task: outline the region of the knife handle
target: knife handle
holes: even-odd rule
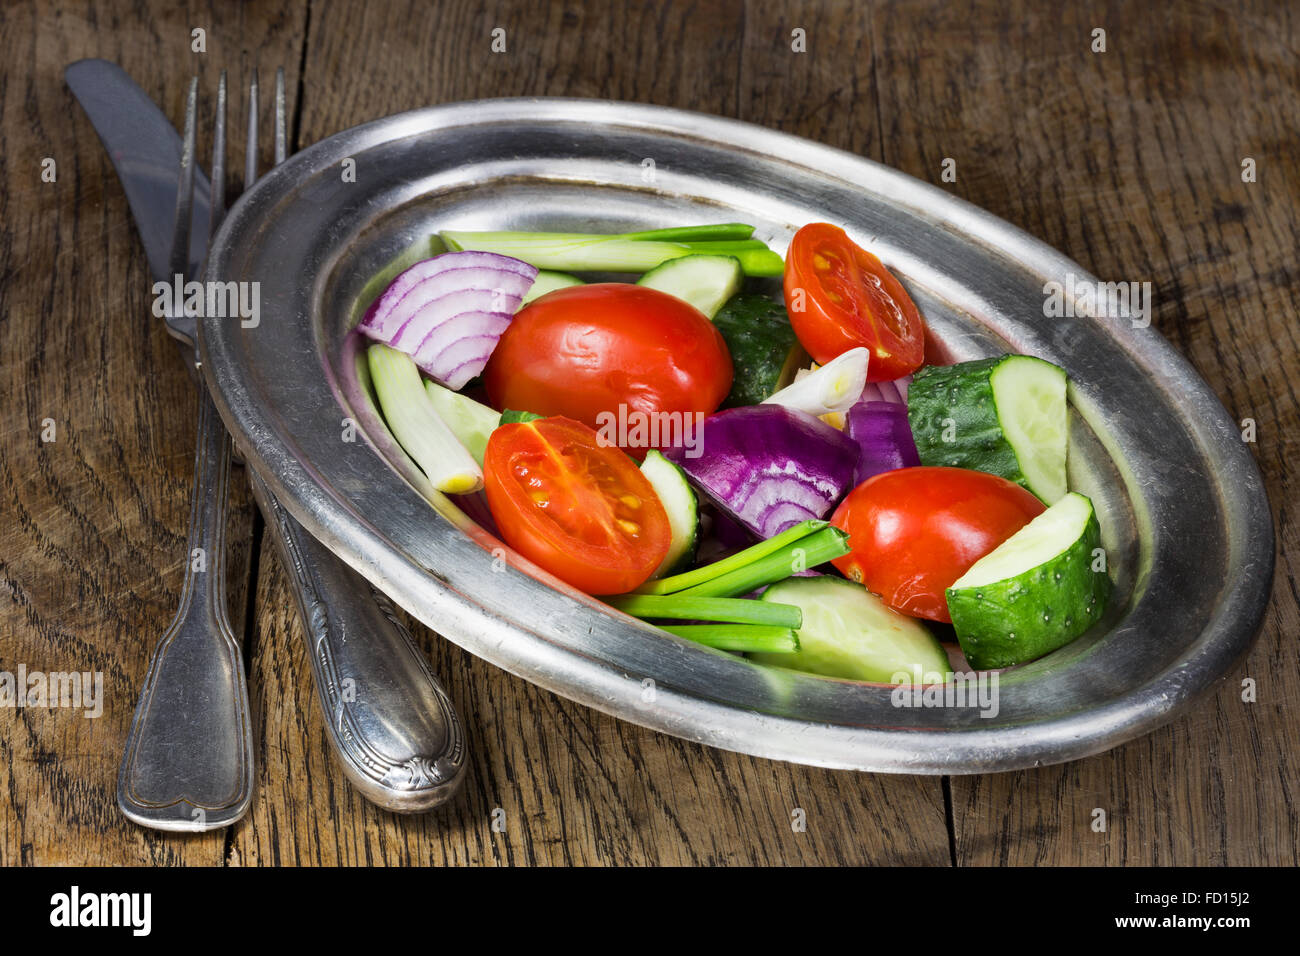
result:
[[[300,614],[318,698],[331,746],[349,780],[367,799],[388,810],[407,813],[429,810],[449,800],[463,783],[466,766],[464,730],[452,703],[386,597],[308,533],[284,509],[252,468],[248,472],[252,489],[289,580]]]
[[[232,443],[206,389],[198,389],[199,407],[193,490],[182,595],[177,613],[155,648],[133,719],[118,782],[118,803],[125,815],[136,823],[160,829],[198,831],[221,828],[237,821],[249,807],[253,788],[251,719],[242,654],[229,626],[225,580],[225,526]]]

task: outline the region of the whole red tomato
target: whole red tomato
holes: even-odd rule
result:
[[[733,373],[731,359],[722,335],[703,313],[686,302],[661,291],[625,283],[606,283],[566,287],[543,295],[518,312],[499,341],[485,369],[485,385],[495,408],[565,416],[602,431],[612,422],[627,421],[618,445],[636,452],[670,444],[684,414],[713,412],[730,391]],[[658,441],[653,440],[650,421],[657,416]],[[635,433],[639,423],[645,429],[644,438]],[[676,419],[662,417],[661,413],[680,413]]]
[[[832,562],[840,571],[881,597],[890,607],[911,616],[950,623],[945,591],[974,564],[1046,509],[1042,502],[1026,489],[1003,478],[986,473],[952,467],[910,467],[876,475],[856,487],[833,513],[832,524],[849,534],[850,553]]]

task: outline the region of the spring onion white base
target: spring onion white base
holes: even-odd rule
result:
[[[390,430],[402,447],[425,473],[437,490],[445,493],[466,494],[483,488],[483,470],[442,418],[426,390],[419,371],[410,356],[379,343],[372,343],[367,350],[367,360],[371,379],[385,420]]]
[[[462,394],[451,390],[433,381],[424,381],[425,389],[436,410],[453,433],[480,466],[482,466],[489,437],[500,421],[500,413]]]
[[[766,399],[763,404],[778,404],[817,416],[844,413],[858,401],[866,386],[870,351],[864,347],[847,350],[825,365],[805,374],[799,375],[794,382]]]

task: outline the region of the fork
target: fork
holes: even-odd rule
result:
[[[198,442],[186,572],[180,609],[156,647],[136,711],[119,777],[118,802],[127,817],[142,825],[171,830],[213,830],[237,821],[248,808],[252,792],[251,724],[242,657],[227,620],[224,574],[225,513],[232,446],[200,376]],[[251,467],[248,476],[268,534],[280,558],[300,615],[328,740],[345,774],[363,796],[387,810],[418,813],[449,801],[463,783],[467,766],[464,730],[453,705],[387,598],[302,529],[287,513]],[[172,275],[186,272],[195,171],[197,77],[190,84],[170,259]],[[225,213],[226,73],[219,82],[213,145],[209,235],[215,235]],[[258,179],[258,85],[255,71],[250,82],[244,191]],[[191,371],[197,369],[197,316],[181,312],[165,316],[169,333],[179,340]],[[284,162],[287,142],[283,69],[276,73],[274,165]]]
[[[251,801],[253,782],[251,717],[242,651],[230,628],[226,603],[225,530],[232,445],[207,389],[200,384],[194,479],[187,543],[187,561],[180,606],[154,650],[134,716],[118,780],[118,804],[127,817],[140,824],[166,830],[204,831],[228,826],[244,815]],[[183,275],[188,268],[195,165],[198,79],[194,76],[188,89],[181,167],[170,256],[172,275]],[[221,72],[214,129],[209,233],[214,235],[224,215],[227,77]],[[249,88],[249,134],[245,159],[245,188],[252,186],[257,170],[257,82],[255,73]],[[169,332],[187,346],[196,365],[197,316],[173,308],[165,317]],[[277,72],[276,162],[284,156],[283,71]]]

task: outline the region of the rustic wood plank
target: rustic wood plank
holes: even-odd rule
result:
[[[614,720],[527,684],[479,661],[417,624],[413,628],[466,720],[473,759],[465,794],[455,805],[423,817],[401,818],[378,811],[357,797],[332,765],[312,693],[300,633],[275,556],[265,550],[258,587],[254,694],[264,741],[259,757],[260,790],[249,818],[235,828],[231,863],[467,863],[476,864],[949,863],[944,797],[938,780],[830,772],[763,761],[689,744]],[[392,111],[452,100],[521,94],[599,96],[638,100],[754,119],[860,150],[873,149],[876,124],[862,16],[848,3],[816,7],[823,60],[792,53],[786,20],[753,4],[743,11],[725,4],[541,5],[519,2],[473,9],[452,3],[399,5],[350,10],[334,5],[312,7],[300,144]],[[507,54],[491,53],[491,30],[505,27]],[[422,64],[424,68],[375,72],[374,62]],[[811,118],[798,109],[804,96],[823,104]],[[794,832],[791,813],[805,810],[807,830]],[[505,833],[492,831],[492,813],[504,810]]]
[[[875,91],[871,4],[826,1],[801,4],[792,9],[750,0],[745,5],[745,44],[742,53],[738,118],[854,152],[879,161],[883,156],[879,132],[878,98]]]
[[[0,190],[0,259],[4,304],[0,332],[0,391],[9,403],[0,468],[4,520],[0,527],[0,669],[101,671],[106,699],[101,719],[85,719],[77,710],[29,708],[0,712],[0,864],[127,864],[214,863],[222,860],[224,833],[178,838],[134,827],[121,816],[114,802],[118,765],[150,651],[178,606],[191,482],[196,398],[175,345],[150,313],[151,281],[122,190],[94,131],[63,84],[63,67],[75,59],[98,55],[118,62],[180,122],[186,80],[198,70],[210,95],[220,66],[239,73],[254,63],[249,50],[281,54],[296,69],[305,10],[244,9],[218,23],[207,5],[71,2],[58,5],[7,4],[0,13],[0,49],[8,67],[0,92],[4,190]],[[252,530],[252,501],[241,478],[233,484],[229,568],[233,625],[241,632],[246,615]],[[206,55],[191,52],[191,30],[206,27]],[[56,161],[57,181],[45,184],[40,177],[45,156]],[[43,421],[52,419],[56,441],[42,442]]]
[[[1295,7],[1261,2],[1236,12],[1208,4],[1037,7],[988,1],[958,5],[889,3],[877,12],[873,33],[881,38],[878,75],[886,162],[963,196],[1039,236],[1106,280],[1150,280],[1154,289],[1155,323],[1211,384],[1235,418],[1257,421],[1257,456],[1273,503],[1281,558],[1260,644],[1227,677],[1221,691],[1171,726],[1109,753],[1059,768],[952,781],[958,859],[960,864],[1293,864],[1300,853],[1300,820],[1294,794],[1300,774],[1300,692],[1290,677],[1297,669],[1297,481],[1289,463],[1297,454],[1299,373],[1295,255],[1300,177],[1300,108],[1293,93],[1300,82]],[[1242,182],[1242,158],[1255,157],[1259,181]],[[956,158],[957,182],[940,181],[943,158]],[[1094,27],[1106,29],[1107,52],[1091,52]],[[1242,680],[1256,680],[1258,703],[1242,702]],[[1106,833],[1091,829],[1097,807],[1109,816]]]

